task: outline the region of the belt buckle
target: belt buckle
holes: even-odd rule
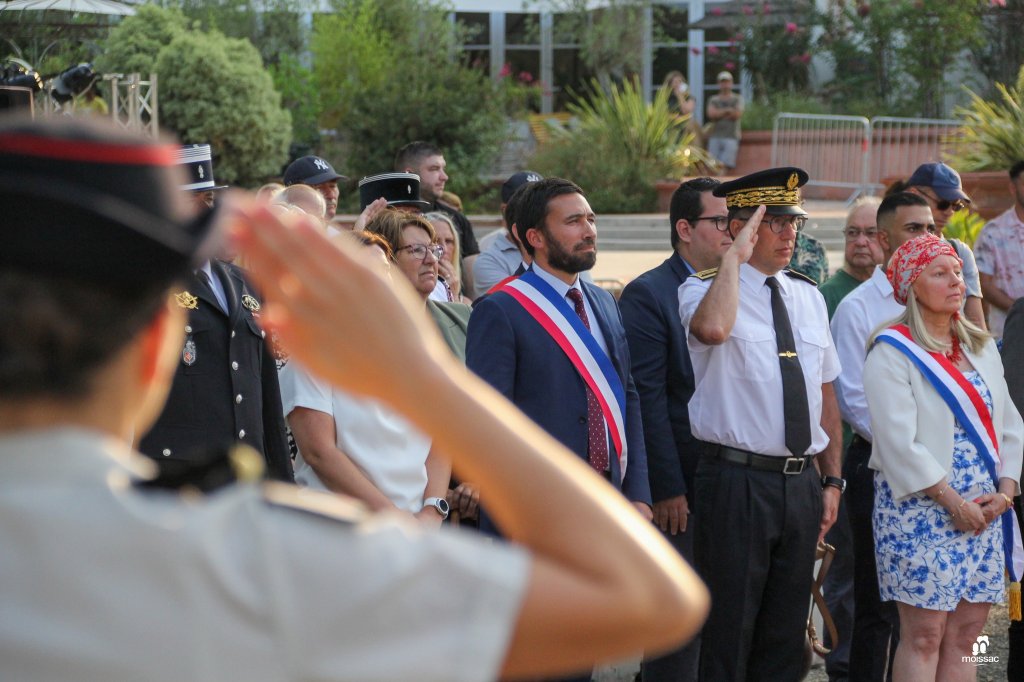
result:
[[[802,473],[806,465],[806,459],[802,457],[789,457],[785,459],[783,470],[784,475],[797,475]]]

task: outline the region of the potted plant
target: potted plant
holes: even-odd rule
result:
[[[686,118],[673,113],[668,106],[668,91],[662,88],[651,103],[645,103],[641,86],[636,80],[630,79],[605,91],[595,79],[583,94],[573,94],[573,101],[566,107],[573,118],[570,126],[551,128],[549,141],[539,147],[529,164],[540,173],[571,178],[587,190],[593,208],[599,213],[642,213],[667,209],[667,200],[658,196],[665,187],[669,197],[682,179],[700,163],[710,161],[704,151],[693,145],[693,134],[686,130]]]
[[[1020,68],[1015,85],[1008,87],[1001,83],[996,83],[997,98],[989,101],[968,89],[971,99],[970,105],[956,109],[955,114],[963,123],[960,138],[955,141],[950,163],[960,172],[965,190],[973,199],[973,208],[990,220],[1008,207],[1009,197],[1007,170],[1015,163],[1024,158],[1024,67]]]

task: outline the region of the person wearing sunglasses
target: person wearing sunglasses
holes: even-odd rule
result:
[[[923,196],[931,208],[938,235],[942,238],[944,228],[953,214],[968,207],[972,203],[970,197],[964,192],[959,174],[951,167],[943,163],[926,163],[919,166],[906,182],[905,190]],[[963,312],[971,322],[983,330],[988,330],[982,305],[982,292],[979,273],[974,255],[969,246],[957,239],[947,239],[957,252],[963,263],[962,275],[967,286],[966,297],[964,301]]]

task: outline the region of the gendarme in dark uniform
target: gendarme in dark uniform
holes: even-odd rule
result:
[[[725,197],[734,241],[716,270],[693,274],[679,289],[680,318],[687,331],[687,343],[694,372],[695,392],[688,405],[692,434],[706,444],[695,473],[695,557],[698,570],[712,594],[713,608],[701,636],[700,680],[723,682],[802,679],[805,632],[817,540],[834,520],[844,482],[839,478],[841,435],[833,384],[840,370],[823,297],[809,278],[787,269],[798,233],[806,221],[798,188],[809,179],[803,169],[781,168],[759,172],[718,186],[712,193]],[[759,223],[745,226],[761,204],[767,208]]]
[[[175,304],[188,310],[185,338],[173,384],[164,410],[153,427],[137,445],[141,452],[164,463],[197,461],[213,448],[241,441],[262,453],[266,460],[268,476],[279,480],[293,481],[276,367],[263,331],[258,324],[261,302],[259,296],[247,283],[239,267],[212,259],[200,269],[175,296]],[[192,175],[188,190],[201,193],[216,189],[208,144],[183,148],[181,159]]]

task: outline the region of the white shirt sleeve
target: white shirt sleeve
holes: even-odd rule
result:
[[[705,351],[709,347],[689,334],[689,323],[694,315],[698,306],[705,296],[710,286],[710,281],[703,281],[694,277],[689,277],[678,287],[679,311],[680,321],[687,334],[687,345],[691,351],[698,352]]]
[[[286,418],[296,407],[300,407],[318,411],[333,416],[333,407],[332,392],[330,386],[324,382],[314,378],[309,372],[295,361],[290,359],[279,371],[279,379],[283,411]]]
[[[832,320],[831,328],[836,350],[842,369],[835,383],[837,400],[842,418],[858,434],[870,441],[872,437],[868,407],[863,385],[863,370],[865,359],[865,344],[872,330],[870,322],[859,301],[844,299],[837,308]]]

